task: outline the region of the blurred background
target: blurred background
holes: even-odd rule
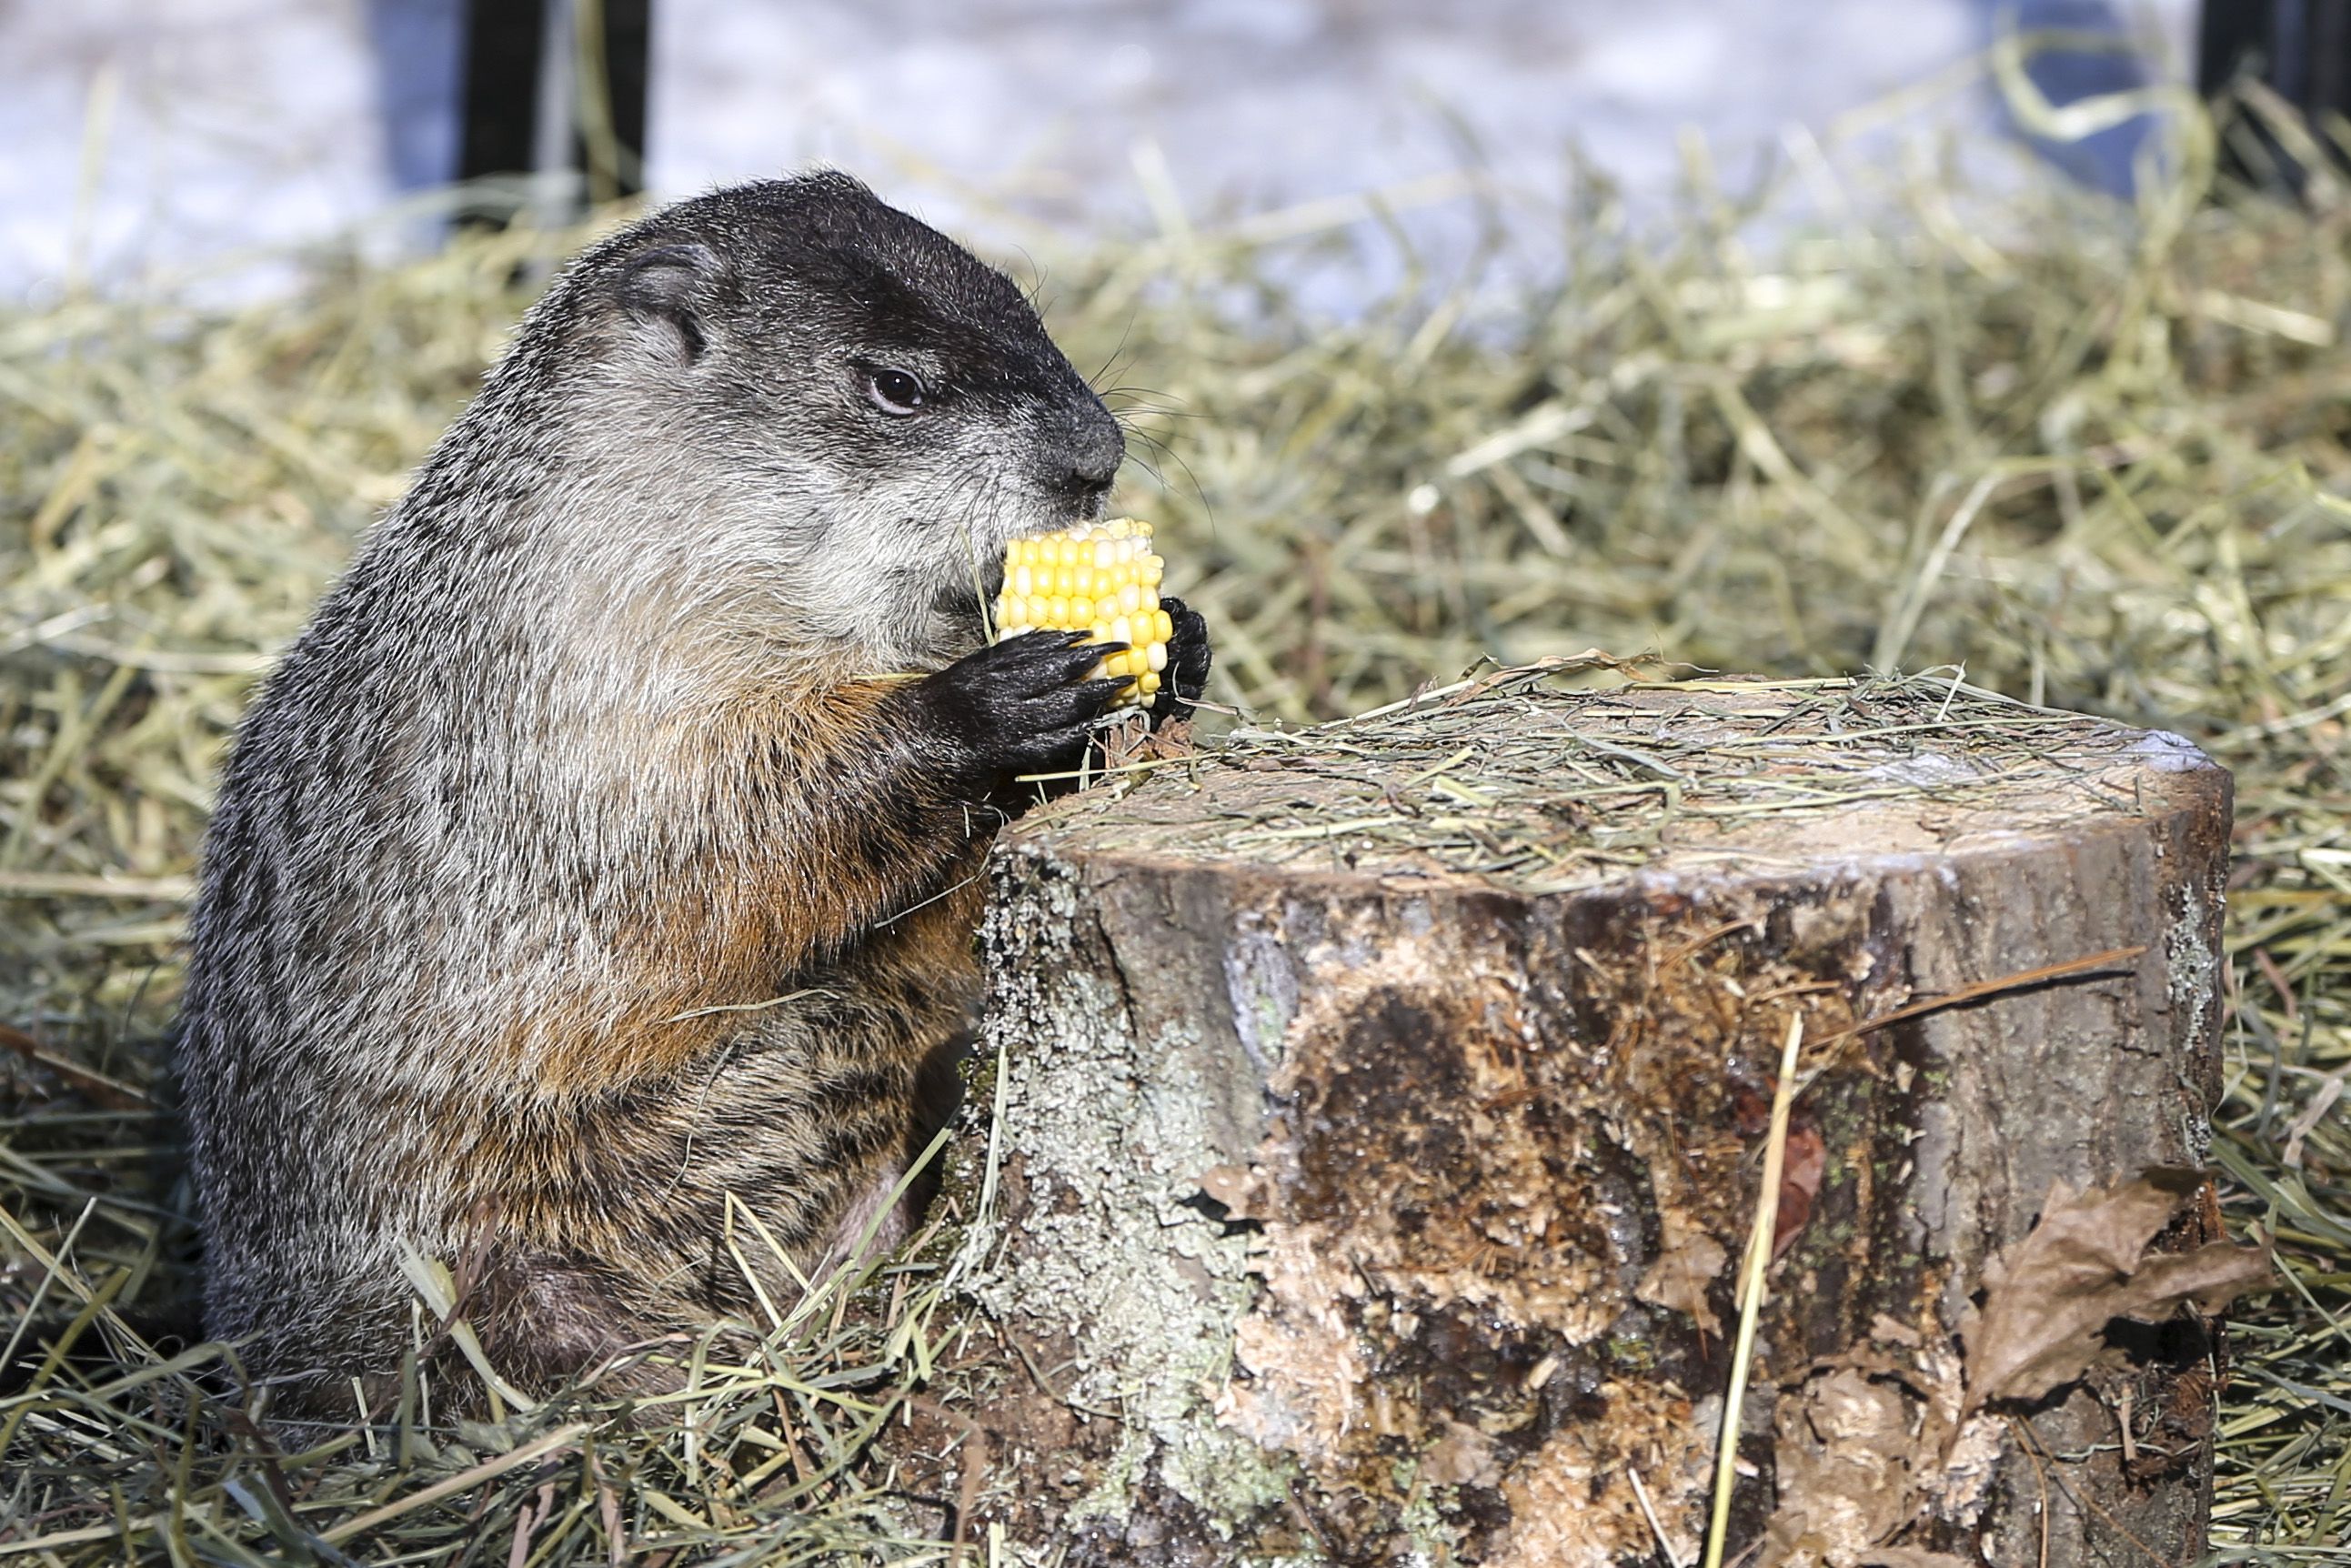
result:
[[[0,296],[37,300],[86,282],[110,288],[141,277],[266,277],[234,258],[352,232],[405,196],[480,176],[538,177],[475,201],[529,200],[543,216],[591,192],[675,194],[822,161],[845,165],[950,225],[971,219],[974,192],[1058,225],[1109,233],[1186,212],[1260,211],[1336,194],[1401,186],[1413,233],[1441,235],[1448,222],[1431,181],[1474,165],[1498,191],[1538,199],[1555,191],[1571,146],[1637,193],[1670,184],[1687,133],[1733,170],[1912,89],[1899,108],[1996,142],[2016,127],[1980,77],[1938,84],[1937,75],[1986,47],[2001,26],[2070,31],[2108,43],[2038,57],[2032,74],[2056,102],[2137,84],[2224,75],[2249,50],[2296,61],[2344,7],[2331,0],[2219,0],[2201,37],[2197,0],[1656,0],[1639,5],[1533,0],[0,0]],[[2133,123],[2045,150],[2095,188],[2126,190],[2146,128]],[[374,225],[370,243],[420,243],[433,224]]]

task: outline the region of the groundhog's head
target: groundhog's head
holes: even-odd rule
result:
[[[619,526],[653,530],[672,570],[739,580],[735,612],[754,617],[771,605],[782,624],[753,632],[820,642],[894,668],[944,661],[977,644],[980,604],[995,591],[1006,542],[1099,515],[1124,450],[1119,424],[1051,340],[1019,287],[960,246],[841,173],[820,173],[726,189],[667,209],[597,246],[567,278],[561,329],[605,439],[572,454],[587,465],[632,469],[629,491],[655,502]]]

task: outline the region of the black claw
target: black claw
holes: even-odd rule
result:
[[[1085,644],[1083,632],[1037,631],[981,649],[945,673],[978,692],[995,695],[1036,696],[1063,687],[1088,673],[1101,658],[1123,647],[1118,644]]]
[[[1150,721],[1154,729],[1170,721],[1189,717],[1204,693],[1213,659],[1204,617],[1176,598],[1167,597],[1160,601],[1170,616],[1172,630],[1164,684],[1150,710]]]
[[[1090,678],[1102,659],[1128,649],[1124,643],[1088,643],[1086,632],[1040,631],[991,645],[925,679],[917,690],[924,728],[946,747],[961,789],[972,800],[1008,804],[1033,798],[1035,787],[1012,784],[1019,776],[1076,772],[1092,742],[1092,726],[1128,683],[1116,678]]]

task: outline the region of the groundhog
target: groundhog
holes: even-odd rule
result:
[[[206,1333],[235,1343],[277,1418],[351,1419],[387,1394],[420,1323],[404,1258],[449,1265],[489,1363],[516,1386],[543,1391],[637,1343],[758,1317],[755,1283],[789,1301],[791,1276],[841,1257],[937,1126],[977,990],[977,871],[992,832],[1052,773],[1075,768],[1120,681],[1089,678],[1102,650],[1047,631],[986,646],[981,606],[998,591],[1006,543],[1097,516],[1123,455],[1123,431],[1009,279],[843,174],[737,186],[669,208],[593,246],[562,274],[262,687],[233,744],[206,839],[177,1045],[207,1271]],[[1158,719],[1188,710],[1208,667],[1200,617],[1174,605],[1176,632]],[[453,1359],[435,1408],[463,1406],[463,1367]]]

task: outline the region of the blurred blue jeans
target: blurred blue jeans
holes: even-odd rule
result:
[[[459,170],[463,62],[466,0],[366,0],[366,15],[392,177],[397,189],[407,192],[434,188],[454,182]]]
[[[2134,190],[2137,159],[2158,129],[2152,117],[2142,116],[2076,141],[2062,142],[2028,134],[2011,120],[2011,128],[2043,156],[2082,183],[2119,196]],[[2034,55],[2025,72],[2053,104],[2060,107],[2089,98],[2146,86],[2153,77],[2147,61],[2134,52],[2052,50]],[[1975,0],[1987,46],[2007,26],[2019,32],[2060,31],[2128,36],[2124,21],[2110,0]],[[2241,4],[2250,0],[2204,0],[2208,4]]]

